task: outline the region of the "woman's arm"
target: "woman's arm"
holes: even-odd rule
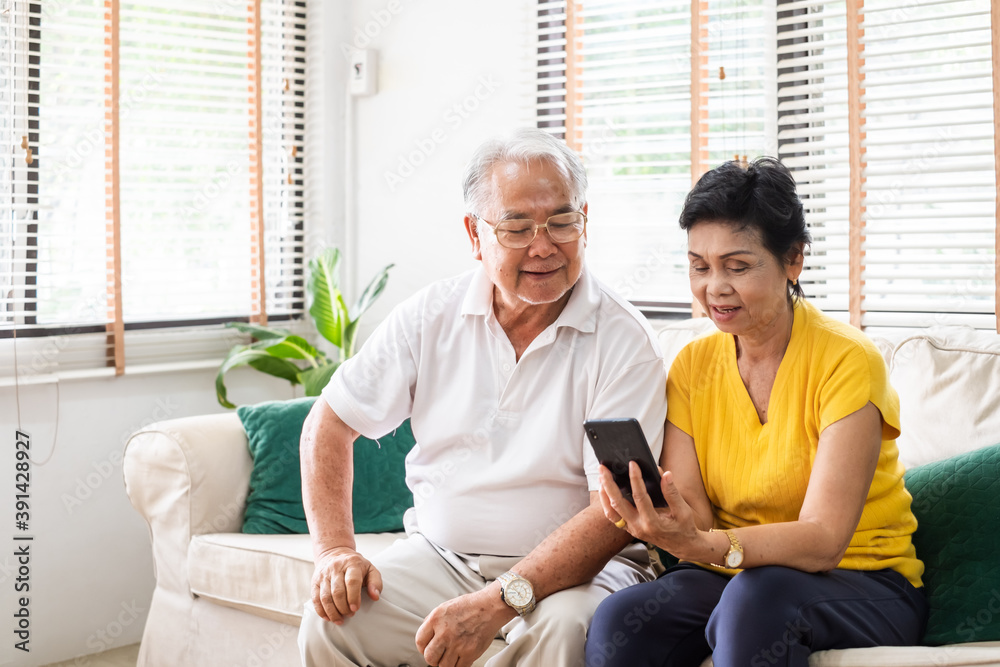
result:
[[[882,419],[879,410],[870,401],[861,409],[831,424],[821,433],[807,490],[797,521],[733,531],[741,541],[746,535],[744,567],[768,564],[784,565],[807,571],[825,571],[835,568],[843,558],[858,525],[877,466],[881,450]]]
[[[881,449],[882,418],[877,408],[869,402],[863,408],[829,425],[821,434],[805,498],[796,521],[733,529],[744,550],[743,568],[771,565],[782,565],[806,571],[825,571],[835,568],[842,559],[857,527],[877,465]],[[695,446],[689,436],[669,424],[662,461],[679,467],[664,475],[661,486],[671,508],[658,510],[652,507],[637,468],[633,466],[633,496],[636,500],[635,508],[620,495],[609,474],[602,471],[602,500],[607,497],[606,514],[613,521],[616,514],[626,519],[630,533],[641,540],[650,542],[685,560],[720,564],[730,544],[724,534],[706,532],[705,509],[712,513],[695,458],[693,473],[690,465]]]
[[[713,527],[714,521],[712,506],[707,494],[703,481],[693,437],[689,435],[673,424],[667,422],[665,432],[663,449],[661,453],[660,462],[661,469],[672,471],[675,485],[680,494],[693,511],[696,525],[698,529],[706,531]]]

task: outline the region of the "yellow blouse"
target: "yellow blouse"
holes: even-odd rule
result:
[[[720,332],[692,342],[682,350],[672,365],[667,381],[668,421],[694,438],[703,482],[713,509],[717,529],[795,521],[803,503],[821,433],[826,427],[872,402],[881,412],[883,423],[881,453],[858,527],[838,568],[858,570],[896,569],[916,587],[922,586],[923,563],[917,559],[911,537],[917,525],[895,443],[900,423],[898,394],[890,387],[885,362],[874,344],[859,330],[830,318],[803,299],[795,304],[792,334],[772,387],[767,423],[762,425],[738,371],[734,336]]]

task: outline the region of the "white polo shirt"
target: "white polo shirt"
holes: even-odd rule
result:
[[[457,553],[520,556],[528,553],[553,531],[589,504],[589,491],[599,489],[598,463],[583,431],[586,419],[637,417],[656,458],[661,450],[666,410],[665,371],[654,333],[640,313],[584,270],[560,316],[531,343],[519,360],[493,312],[493,287],[481,269],[430,285],[397,307],[364,344],[357,355],[341,364],[322,396],[344,422],[370,439],[385,435],[409,416],[417,444],[406,458],[406,481],[416,501],[406,520],[436,544]]]

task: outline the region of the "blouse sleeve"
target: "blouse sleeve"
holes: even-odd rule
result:
[[[689,435],[693,436],[693,423],[691,407],[691,387],[690,382],[691,354],[693,346],[689,344],[680,351],[672,364],[668,374],[666,386],[667,400],[667,421]]]
[[[831,361],[825,378],[818,392],[820,433],[833,423],[861,409],[870,401],[881,413],[883,426],[882,440],[896,439],[900,433],[900,416],[898,395],[889,383],[888,371],[884,360],[874,344],[855,341],[838,357]]]

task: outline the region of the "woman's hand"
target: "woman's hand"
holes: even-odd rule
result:
[[[600,500],[605,515],[613,524],[623,518],[626,522],[624,529],[639,540],[655,545],[680,558],[699,551],[698,547],[704,534],[696,527],[694,512],[674,484],[672,474],[669,470],[661,475],[660,484],[664,497],[668,504],[668,508],[655,508],[646,490],[638,464],[630,461],[629,473],[635,506],[621,494],[610,471],[602,465],[600,472],[601,479]]]

